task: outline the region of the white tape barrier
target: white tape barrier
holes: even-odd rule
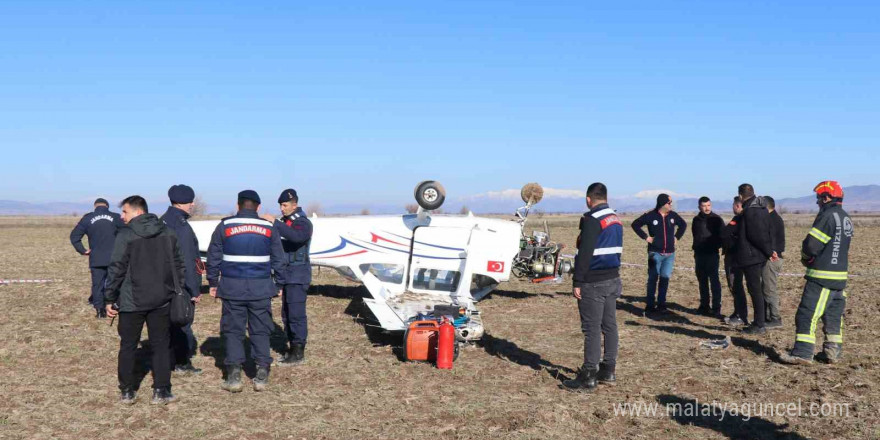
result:
[[[801,277],[805,276],[805,273],[780,273],[777,275],[782,276]],[[621,262],[621,266],[638,267],[647,267],[647,265],[643,264],[629,263]],[[675,266],[676,269],[680,269],[695,270],[695,268],[686,266]],[[862,277],[862,275],[854,274],[849,275],[850,278],[857,277]],[[723,273],[723,270],[719,270],[719,273]]]
[[[53,283],[62,282],[62,280],[44,279],[0,279],[0,285],[15,284],[32,284]]]

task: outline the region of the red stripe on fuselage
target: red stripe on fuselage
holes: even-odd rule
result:
[[[383,237],[379,236],[374,233],[371,233],[372,239],[371,237],[371,242],[374,243],[378,243],[379,240],[402,246],[409,247],[409,245],[408,244],[404,244],[389,240]]]
[[[367,250],[361,250],[359,251],[347,254],[334,256],[328,257],[317,257],[315,258],[322,259],[326,259],[337,258],[355,255],[361,254],[367,252]]]

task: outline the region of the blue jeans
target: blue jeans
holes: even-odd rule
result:
[[[648,252],[648,275],[646,299],[646,306],[650,309],[655,307],[655,291],[657,294],[656,304],[662,308],[666,308],[666,297],[668,288],[669,280],[673,271],[675,257],[675,253],[664,254],[653,252]]]

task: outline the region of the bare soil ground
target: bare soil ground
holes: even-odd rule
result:
[[[534,285],[521,281],[508,282],[481,303],[487,335],[481,343],[465,348],[452,371],[440,371],[427,364],[402,363],[394,353],[401,341],[381,335],[365,325],[362,287],[344,281],[330,270],[317,271],[308,302],[310,337],[305,366],[272,370],[270,390],[232,395],[219,389],[223,349],[219,336],[220,304],[208,298],[198,307],[195,328],[201,347],[193,362],[205,372],[197,377],[173,377],[174,390],[181,401],[161,408],[148,404],[151,379],[146,371],[138,404],[128,408],[118,404],[115,372],[118,336],[107,320],[96,320],[86,300],[90,285],[86,258],[76,255],[66,239],[76,218],[0,218],[0,278],[50,278],[64,281],[45,285],[17,284],[0,286],[0,439],[74,438],[240,438],[244,439],[329,438],[511,438],[515,439],[636,438],[734,439],[880,438],[880,375],[878,371],[880,289],[880,222],[874,217],[857,217],[850,272],[860,275],[850,280],[846,315],[845,360],[837,365],[785,366],[776,362],[775,352],[789,348],[794,338],[793,320],[804,280],[795,276],[780,277],[784,328],[759,337],[741,335],[710,318],[695,315],[699,296],[693,273],[689,231],[680,245],[670,291],[672,313],[660,321],[642,317],[645,268],[623,267],[624,298],[619,301],[617,317],[620,329],[619,384],[586,395],[558,389],[561,379],[573,377],[582,360],[582,335],[569,285]],[[810,216],[791,216],[788,223],[788,255],[784,272],[801,272],[796,252],[810,225]],[[545,216],[554,239],[571,247],[575,240],[576,216]],[[645,247],[626,226],[624,262],[645,263]],[[657,415],[616,414],[616,404],[661,404]],[[733,344],[728,350],[711,351],[698,348],[699,341],[731,335]],[[767,404],[801,404],[801,415],[771,414]],[[698,413],[666,415],[666,404],[690,406]],[[762,415],[755,406],[746,414],[731,410],[733,405],[765,405]],[[811,407],[842,412],[835,415],[811,415]],[[725,286],[724,313],[730,313],[733,304]],[[281,333],[273,335],[273,348],[284,345]],[[274,302],[276,321],[280,323],[279,301]],[[150,358],[146,349],[141,350],[141,360]],[[539,229],[534,218],[528,229]]]

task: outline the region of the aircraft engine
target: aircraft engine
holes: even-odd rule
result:
[[[572,257],[560,254],[565,245],[558,244],[549,240],[549,233],[540,231],[534,231],[531,236],[523,236],[520,241],[520,250],[514,259],[512,267],[512,271],[515,276],[529,279],[534,282],[541,282],[553,279],[559,280],[562,275],[572,272],[573,266]]]
[[[533,282],[543,282],[553,280],[560,283],[563,274],[571,273],[573,269],[573,261],[571,256],[560,254],[564,246],[551,241],[548,227],[545,220],[544,225],[544,231],[533,231],[532,235],[528,236],[523,232],[520,242],[520,251],[515,257],[511,266],[512,272],[515,276],[529,279]],[[531,207],[540,202],[544,194],[543,188],[538,183],[528,183],[521,188],[521,198],[526,205],[518,209],[515,214],[519,223],[524,227]]]

